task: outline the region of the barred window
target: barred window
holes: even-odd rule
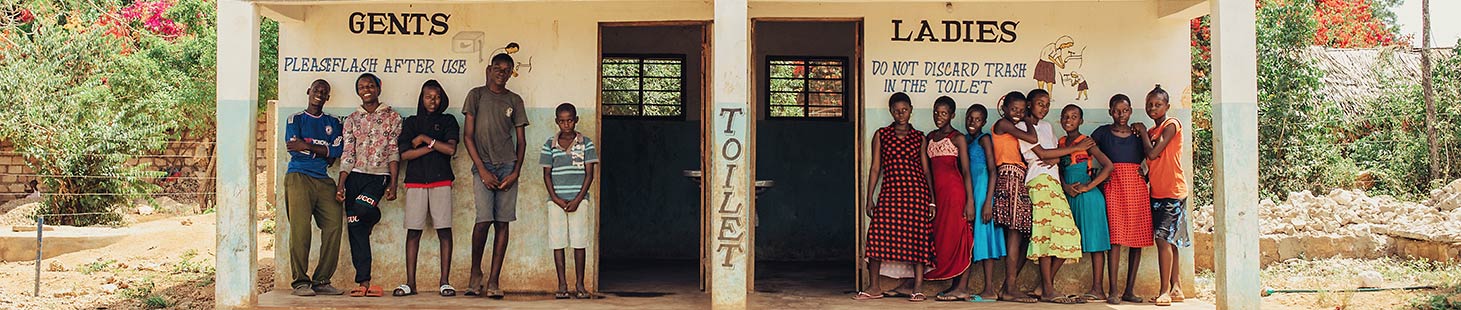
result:
[[[602,59],[602,89],[601,98],[605,116],[640,117],[680,117],[684,115],[685,92],[684,55],[605,55]]]
[[[847,62],[845,58],[825,57],[768,57],[766,100],[768,115],[773,118],[843,118],[848,98],[846,83]]]

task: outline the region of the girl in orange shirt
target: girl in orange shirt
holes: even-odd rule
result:
[[[1157,242],[1161,286],[1157,297],[1151,301],[1160,306],[1167,306],[1184,298],[1180,289],[1180,277],[1176,275],[1179,265],[1176,255],[1177,248],[1190,246],[1187,217],[1184,200],[1187,196],[1187,188],[1180,160],[1182,144],[1182,126],[1178,120],[1167,116],[1169,105],[1169,94],[1158,85],[1146,95],[1146,114],[1159,123],[1148,131],[1142,124],[1136,124],[1136,131],[1142,139],[1147,158],[1154,226],[1154,237]]]

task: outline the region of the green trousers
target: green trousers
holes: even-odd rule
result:
[[[291,287],[328,284],[336,271],[342,239],[342,230],[344,219],[344,211],[340,202],[335,200],[336,185],[331,178],[316,178],[300,173],[288,173],[285,178],[286,212],[289,225],[289,242],[290,267],[292,278]],[[310,224],[312,217],[321,233],[320,255],[313,277],[308,276],[307,269],[309,262],[312,233]]]

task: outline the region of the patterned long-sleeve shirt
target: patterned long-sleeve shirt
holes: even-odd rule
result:
[[[362,108],[358,109],[345,118],[343,135],[344,141],[344,148],[341,158],[341,171],[347,171],[380,175],[389,175],[389,163],[399,161],[399,148],[395,140],[401,132],[402,116],[389,106],[383,103],[373,112],[369,112]]]

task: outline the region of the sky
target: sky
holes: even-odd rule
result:
[[[1455,47],[1457,38],[1461,38],[1461,18],[1457,18],[1456,13],[1461,11],[1461,0],[1430,0],[1432,40],[1432,47]],[[1413,35],[1412,46],[1419,47],[1422,43],[1421,35],[1423,31],[1421,0],[1405,0],[1401,5],[1393,9],[1396,14],[1401,35]]]

